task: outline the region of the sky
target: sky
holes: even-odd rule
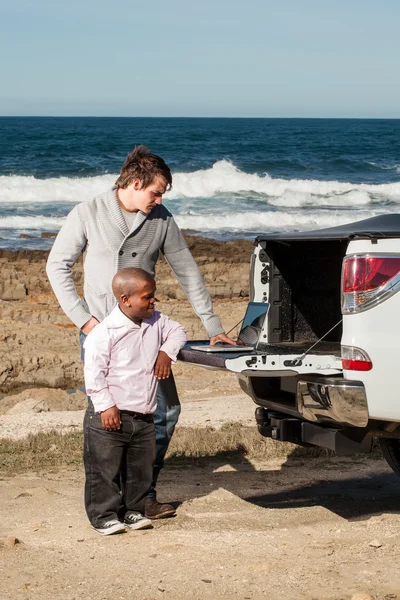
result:
[[[400,118],[400,38],[398,31],[400,4],[398,0],[294,0],[202,0],[195,3],[190,0],[83,0],[0,0],[0,115],[112,116],[297,117],[329,117]]]

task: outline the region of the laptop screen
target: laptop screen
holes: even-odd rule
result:
[[[269,308],[269,303],[253,302],[249,302],[243,321],[239,336],[239,339],[247,346],[256,346],[259,340],[263,327],[266,315]]]

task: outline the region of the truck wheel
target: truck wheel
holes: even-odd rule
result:
[[[397,475],[400,475],[400,439],[393,439],[379,438],[379,443],[384,457],[389,465]]]

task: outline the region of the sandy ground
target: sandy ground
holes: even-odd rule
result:
[[[222,455],[213,460],[198,462],[189,459],[166,467],[160,487],[164,499],[180,501],[176,518],[155,522],[153,530],[126,533],[104,539],[89,527],[82,506],[83,475],[80,470],[62,470],[3,479],[0,483],[0,536],[16,536],[21,543],[1,549],[0,599],[98,600],[209,599],[350,599],[358,591],[377,599],[400,598],[400,571],[398,567],[400,520],[398,515],[400,482],[381,460],[338,459],[324,460],[287,460],[285,464],[275,461],[255,463]]]

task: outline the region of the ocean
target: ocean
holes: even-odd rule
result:
[[[173,174],[173,189],[165,195],[164,202],[182,229],[216,239],[253,238],[258,234],[284,230],[302,230],[328,227],[358,220],[379,214],[400,212],[400,120],[297,119],[113,118],[66,118],[2,117],[0,121],[0,248],[48,249],[53,241],[40,235],[59,230],[66,215],[75,204],[89,199],[111,187],[127,154],[136,145],[143,143],[166,160]]]

